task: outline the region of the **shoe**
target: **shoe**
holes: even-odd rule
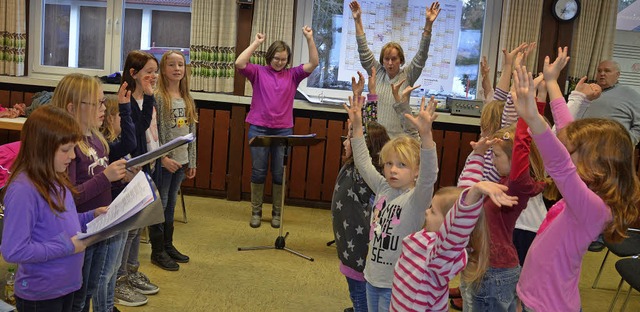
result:
[[[250,220],[250,225],[252,228],[256,228],[260,227],[261,223],[261,213],[253,213]]]
[[[151,263],[165,270],[171,271],[175,271],[179,270],[179,266],[167,253],[163,251],[164,252],[154,253],[152,251],[151,258]]]
[[[449,288],[449,298],[461,298],[461,292],[459,287],[455,287],[457,288]]]
[[[450,304],[452,309],[456,310],[461,311],[463,310],[462,305],[463,307],[463,299],[461,298],[452,298],[454,299],[450,299]]]
[[[189,257],[179,252],[175,247],[176,246],[170,245],[172,246],[165,246],[165,250],[168,255],[176,262],[181,263],[185,263],[189,262]]]
[[[588,250],[588,251],[595,252],[599,252],[603,250],[605,246],[603,242],[598,241],[594,241],[589,245]]]
[[[274,228],[280,228],[281,224],[281,218],[280,214],[274,214],[272,215],[271,226]]]
[[[349,308],[344,309],[344,312],[354,312],[354,308],[353,307],[349,307]]]
[[[125,306],[134,307],[144,305],[149,301],[146,296],[138,292],[126,282],[126,276],[123,276],[117,279],[114,296],[114,303]]]
[[[159,287],[156,285],[150,282],[146,275],[141,272],[137,271],[134,273],[130,273],[127,277],[129,285],[133,287],[137,291],[145,295],[153,295],[159,292]]]

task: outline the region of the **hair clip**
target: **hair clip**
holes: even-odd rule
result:
[[[502,138],[502,140],[509,140],[511,139],[511,135],[510,132],[505,132]]]

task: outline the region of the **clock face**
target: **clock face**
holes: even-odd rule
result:
[[[579,4],[577,0],[556,0],[553,9],[554,15],[559,19],[564,21],[568,21],[573,19],[577,16],[579,9]]]

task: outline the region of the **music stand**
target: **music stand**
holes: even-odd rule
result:
[[[324,138],[316,138],[314,133],[309,135],[274,136],[258,136],[253,138],[249,143],[250,146],[263,147],[271,147],[280,146],[284,147],[283,168],[281,206],[281,211],[280,215],[281,219],[281,223],[279,229],[279,234],[275,241],[274,246],[238,247],[238,251],[259,250],[273,249],[280,250],[284,250],[310,261],[314,261],[314,259],[301,253],[286,247],[285,241],[289,234],[287,231],[283,237],[284,217],[284,204],[286,188],[286,177],[289,149],[293,146],[309,146],[317,144],[325,140]]]

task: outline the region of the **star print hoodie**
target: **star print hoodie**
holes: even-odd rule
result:
[[[375,202],[371,215],[371,223],[369,248],[364,272],[366,281],[376,287],[383,288],[391,288],[394,275],[394,267],[401,253],[402,241],[406,236],[422,229],[425,219],[425,210],[430,206],[438,171],[436,148],[420,149],[420,162],[419,175],[414,188],[406,191],[395,189],[389,186],[385,178],[373,166],[363,137],[351,139],[355,164],[362,177],[376,195]]]

